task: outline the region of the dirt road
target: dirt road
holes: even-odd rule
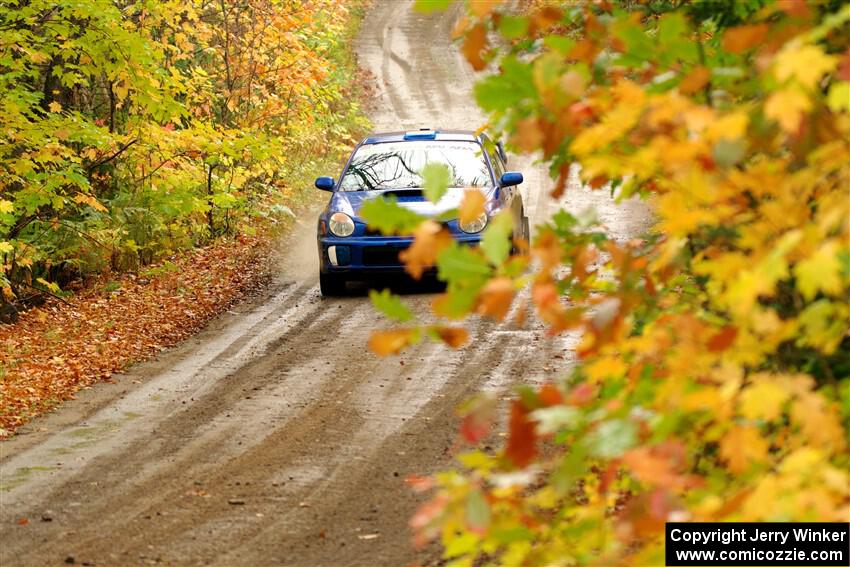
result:
[[[265,291],[219,318],[198,336],[125,374],[85,392],[58,411],[25,427],[19,436],[0,445],[0,563],[4,567],[71,563],[101,565],[404,565],[430,562],[436,550],[414,551],[406,522],[418,503],[404,484],[404,476],[449,466],[456,437],[455,406],[478,389],[502,389],[519,380],[534,381],[570,363],[572,336],[549,340],[534,321],[520,331],[479,321],[470,325],[474,344],[460,352],[425,343],[399,357],[381,360],[365,352],[368,330],[384,324],[363,295],[323,301],[318,290],[312,219],[308,219],[289,248],[276,281]],[[426,16],[412,13],[409,1],[376,1],[356,45],[361,63],[376,75],[379,96],[373,118],[377,129],[407,129],[421,126],[475,128],[484,122],[469,94],[473,76],[448,38],[458,11]],[[608,226],[620,237],[632,235],[646,220],[642,207],[616,207],[601,194],[572,187],[566,199],[574,211],[595,203]],[[542,169],[515,159],[510,167],[525,172],[524,195],[532,221],[541,219],[557,205],[546,197],[550,184]],[[433,294],[421,293],[407,296],[415,310],[425,314]]]

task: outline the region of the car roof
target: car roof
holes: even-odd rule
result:
[[[395,142],[419,140],[454,141],[478,141],[478,137],[474,131],[470,130],[454,130],[432,129],[425,128],[417,130],[379,133],[374,133],[363,140],[362,144],[365,145],[390,142]]]

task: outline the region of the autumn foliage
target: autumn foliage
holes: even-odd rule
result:
[[[332,0],[248,0],[244,2],[108,1],[35,0],[26,2],[4,2],[0,8],[0,119],[4,128],[0,162],[0,299],[26,305],[29,297],[46,292],[61,294],[60,287],[79,277],[108,270],[138,269],[175,251],[203,244],[222,234],[251,233],[258,219],[279,220],[289,215],[320,160],[336,163],[340,149],[348,146],[352,131],[363,127],[353,63],[345,44],[358,22],[352,12],[362,9],[361,3]]]
[[[490,114],[490,127],[505,136],[517,151],[536,152],[549,166],[559,196],[575,163],[584,182],[619,198],[642,195],[652,204],[656,224],[643,239],[615,242],[598,226],[562,211],[536,229],[529,254],[510,254],[503,222],[490,222],[479,250],[446,244],[433,261],[449,290],[433,303],[436,314],[456,318],[478,313],[501,320],[527,287],[534,311],[553,333],[579,330],[578,365],[541,388],[522,387],[509,409],[507,445],[495,454],[475,449],[458,456],[461,468],[435,475],[436,494],[412,521],[420,541],[440,537],[452,565],[663,564],[663,530],[665,521],[778,520],[846,521],[850,511],[850,182],[850,9],[845,4],[791,1],[743,3],[613,2],[528,2],[526,12],[514,13],[494,2],[473,2],[458,30],[462,51],[475,68],[492,70],[474,88],[479,105]],[[485,437],[495,404],[483,397],[462,407],[464,438],[474,446]],[[372,212],[379,223],[402,214],[387,207]],[[417,336],[419,326],[407,319],[405,336]],[[417,239],[434,239],[426,230]]]

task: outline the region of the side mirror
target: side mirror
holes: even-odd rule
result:
[[[523,177],[522,173],[518,172],[506,172],[501,176],[500,183],[501,187],[515,186],[521,184],[523,181]]]
[[[334,178],[327,176],[318,177],[315,181],[315,187],[321,190],[326,191],[333,191],[335,184]]]

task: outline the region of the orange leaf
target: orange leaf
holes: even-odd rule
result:
[[[368,342],[369,349],[380,356],[386,356],[392,354],[396,354],[408,345],[412,344],[415,338],[415,334],[413,330],[409,329],[395,329],[387,331],[373,331]]]
[[[737,328],[731,326],[727,326],[711,338],[708,342],[707,346],[710,352],[717,352],[725,350],[733,343],[738,333]]]
[[[525,152],[531,153],[540,147],[543,141],[543,134],[538,125],[538,121],[533,118],[526,118],[517,122],[515,134],[511,137],[511,142]]]
[[[598,52],[598,47],[591,39],[583,39],[573,46],[568,55],[569,58],[574,60],[583,61],[589,64],[593,62]]]
[[[561,260],[562,250],[557,237],[551,230],[546,230],[541,232],[534,242],[532,248],[533,255],[542,263],[541,270],[543,272],[550,271],[558,265]]]
[[[479,18],[483,18],[489,15],[496,6],[502,3],[502,0],[474,0],[469,3],[470,11]]]
[[[709,81],[711,74],[710,70],[708,68],[701,66],[697,66],[680,82],[679,87],[680,92],[689,95],[698,91],[704,87]]]
[[[565,164],[560,167],[558,179],[557,180],[555,186],[550,194],[552,198],[556,199],[562,196],[566,189],[569,176],[569,164]]]
[[[459,218],[462,223],[468,223],[472,222],[485,212],[485,207],[486,199],[483,193],[477,189],[466,189],[459,210]]]
[[[553,6],[544,5],[544,6],[540,11],[533,15],[532,20],[535,29],[540,32],[544,32],[561,20],[563,14],[561,10]]]
[[[28,518],[21,518],[17,520],[17,524],[20,525],[25,525],[29,524],[29,522]]]
[[[482,57],[482,53],[487,45],[487,38],[486,29],[484,25],[480,23],[476,25],[467,33],[462,46],[461,51],[474,70],[478,71],[482,70],[486,67],[486,63]]]
[[[561,404],[564,400],[563,395],[559,388],[552,382],[546,382],[540,389],[538,393],[539,398],[545,407],[549,407]]]
[[[767,456],[768,446],[767,442],[762,438],[757,429],[751,426],[736,426],[726,434],[720,443],[720,455],[725,460],[730,471],[739,474],[747,471],[752,464],[764,461]]]
[[[506,277],[499,277],[489,281],[484,287],[480,293],[478,311],[480,314],[489,316],[500,321],[504,319],[510,308],[515,293],[512,281]]]
[[[410,247],[400,253],[399,257],[405,264],[405,269],[414,279],[420,279],[425,269],[434,265],[440,252],[452,243],[451,234],[439,224],[431,219],[422,223],[413,231],[414,241]]]
[[[746,25],[728,29],[724,34],[722,42],[724,49],[733,53],[741,53],[763,41],[767,34],[768,28],[768,24],[756,24],[752,25]]]
[[[439,337],[444,342],[452,348],[460,348],[466,345],[469,341],[469,335],[465,328],[459,327],[448,327],[436,326],[431,328]]]
[[[688,477],[679,474],[685,463],[685,448],[679,443],[673,441],[652,447],[638,447],[625,453],[622,458],[624,463],[635,477],[648,486],[653,486],[671,489],[680,489],[692,484]]]
[[[537,455],[536,436],[536,423],[529,419],[527,409],[521,401],[516,400],[512,402],[509,426],[509,435],[505,454],[512,461],[514,465],[520,468],[524,467],[533,461]]]
[[[410,475],[405,478],[404,482],[416,492],[423,492],[431,489],[434,485],[434,479],[431,477],[426,477],[415,475]]]

